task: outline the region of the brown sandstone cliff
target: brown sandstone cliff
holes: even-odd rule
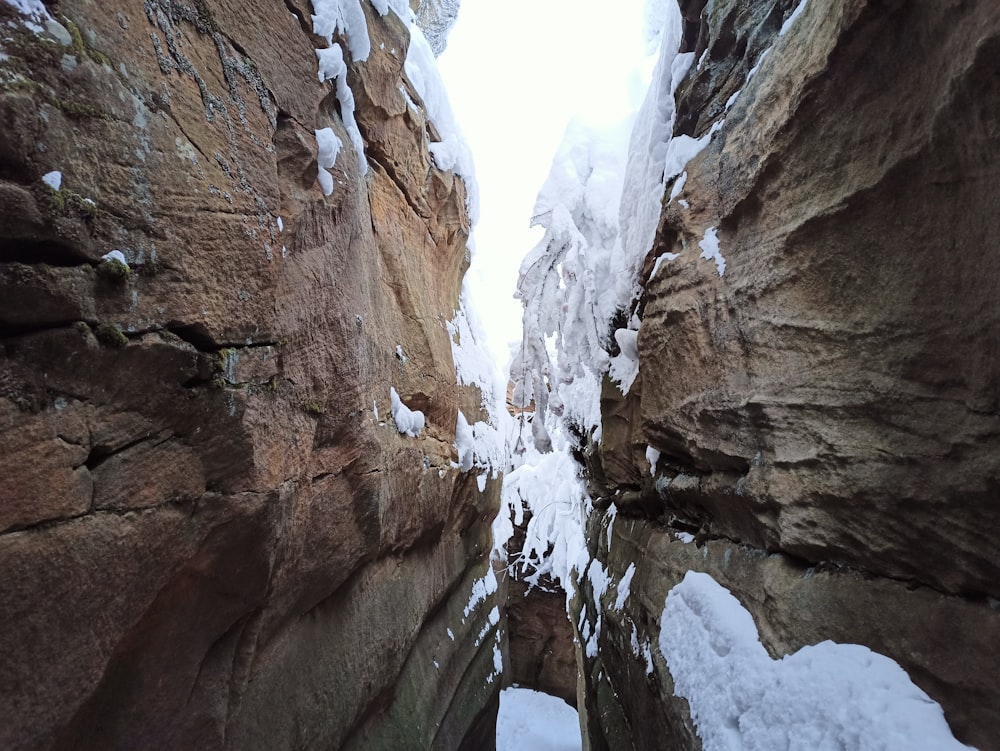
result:
[[[308,1],[230,3],[225,0],[62,0],[47,5],[59,25],[35,34],[9,4],[0,3],[0,489],[0,743],[4,749],[346,749],[490,747],[496,696],[490,602],[463,616],[474,582],[486,575],[498,482],[479,492],[475,478],[452,467],[457,409],[477,418],[481,395],[457,385],[446,323],[457,307],[469,228],[463,181],[434,167],[427,151],[433,128],[407,98],[420,99],[402,71],[409,35],[394,13],[381,17],[364,3],[373,49],[368,61],[349,65],[369,170],[360,176],[331,83],[320,84]],[[329,126],[343,141],[327,198],[318,187],[315,130]],[[428,419],[419,439],[399,435],[390,418],[390,386]],[[123,251],[131,272],[101,258],[114,248]],[[63,176],[57,191],[41,179],[54,170]]]
[[[983,750],[1000,748],[1000,545],[1000,306],[1000,128],[1000,15],[993,1],[812,0],[785,37],[777,33],[798,2],[684,1],[685,48],[704,62],[691,70],[678,91],[675,133],[701,137],[723,116],[726,123],[688,167],[684,189],[665,206],[646,270],[639,338],[640,378],[624,400],[612,385],[605,388],[603,443],[592,468],[593,494],[619,506],[609,551],[603,513],[590,520],[591,550],[618,580],[632,561],[638,564],[629,601],[621,614],[584,592],[576,607],[605,613],[598,659],[582,658],[590,748],[700,748],[685,702],[674,697],[669,671],[657,654],[652,673],[628,645],[634,626],[643,641],[655,644],[665,595],[691,569],[709,572],[752,612],[766,648],[777,657],[825,639],[862,644],[895,659],[943,709],[956,737]],[[726,273],[698,255],[707,231],[716,229]],[[662,453],[653,476],[645,457],[647,444]],[[654,258],[668,252],[680,254],[654,271]],[[677,532],[694,533],[693,543],[678,540]]]

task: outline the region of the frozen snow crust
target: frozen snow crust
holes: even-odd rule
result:
[[[576,711],[559,698],[533,690],[514,686],[501,691],[499,712],[497,720],[497,751],[580,751],[582,746],[578,716]]]

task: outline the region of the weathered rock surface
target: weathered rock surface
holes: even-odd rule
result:
[[[452,469],[457,409],[478,420],[479,393],[457,386],[446,322],[457,308],[469,230],[463,181],[434,167],[428,153],[429,125],[399,89],[419,99],[402,70],[408,33],[394,13],[380,18],[366,2],[373,53],[349,69],[370,171],[361,176],[330,85],[318,83],[309,3],[64,0],[50,10],[60,24],[36,35],[8,3],[0,6],[0,339],[0,747],[11,749],[159,748],[166,749],[439,748],[488,747],[497,698],[489,601],[463,618],[474,582],[486,575],[498,488]],[[317,185],[315,128],[331,127],[343,142],[328,198]],[[418,440],[399,435],[390,420],[389,387],[428,419]],[[114,248],[123,251],[131,272],[100,259]],[[52,170],[63,174],[58,191],[41,181]]]
[[[754,615],[766,646],[776,657],[824,639],[863,644],[900,662],[915,683],[941,704],[956,737],[981,749],[1000,749],[1000,610],[1000,551],[995,532],[1000,526],[1000,255],[1000,128],[1000,15],[992,1],[927,3],[812,0],[784,36],[777,33],[798,2],[685,1],[685,47],[699,59],[679,88],[676,133],[700,138],[725,117],[707,148],[687,165],[684,188],[664,209],[646,274],[639,339],[640,376],[628,399],[606,391],[604,440],[593,469],[595,495],[614,496],[619,509],[611,552],[598,550],[600,515],[590,522],[593,550],[619,579],[630,561],[638,565],[628,606],[620,615],[584,597],[577,606],[605,610],[600,660],[583,660],[591,748],[698,748],[685,703],[673,697],[668,670],[657,654],[652,676],[629,646],[633,623],[642,643],[656,642],[665,595],[689,568],[706,571],[731,590]],[[726,266],[722,276],[699,245],[714,228]],[[644,457],[646,444],[662,452],[653,477]],[[680,255],[652,274],[654,258],[668,251]],[[681,530],[696,534],[698,543],[683,544],[671,536]]]

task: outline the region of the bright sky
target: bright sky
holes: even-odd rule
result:
[[[474,155],[481,202],[480,220],[474,232],[474,259],[468,280],[492,350],[505,370],[510,356],[510,343],[520,341],[521,304],[513,299],[520,261],[541,239],[541,229],[528,230],[535,198],[545,179],[567,123],[575,114],[596,122],[615,121],[641,103],[653,63],[647,58],[642,21],[645,0],[624,0],[611,4],[604,0],[463,0],[458,20],[438,61],[458,123]]]

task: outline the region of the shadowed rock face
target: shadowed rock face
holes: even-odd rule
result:
[[[405,99],[418,97],[402,71],[408,32],[394,14],[381,18],[367,5],[372,57],[349,68],[370,170],[361,176],[330,85],[318,83],[309,3],[135,1],[106,4],[67,0],[51,11],[63,28],[35,35],[8,4],[1,4],[0,139],[0,627],[0,747],[13,749],[152,748],[177,749],[458,748],[470,733],[485,749],[497,700],[488,602],[462,618],[474,582],[486,573],[498,483],[479,493],[475,479],[451,468],[457,410],[479,420],[480,394],[457,386],[446,322],[457,308],[469,227],[464,183],[434,167],[428,154],[429,124]],[[336,161],[332,196],[318,189],[314,129],[331,127],[346,145]],[[389,387],[428,419],[419,439],[401,437],[390,420]],[[113,248],[123,250],[131,272],[100,259]],[[63,174],[58,192],[40,179],[55,169]]]
[[[578,670],[573,641],[573,631],[567,615],[567,595],[559,582],[546,575],[538,577],[538,584],[534,586],[523,580],[524,570],[514,562],[508,569],[508,592],[506,605],[509,670],[505,671],[505,682],[557,696],[575,707],[577,702]],[[525,533],[532,514],[525,509],[523,523],[514,527],[513,535],[507,544],[508,560],[517,562],[523,549]]]
[[[755,616],[766,646],[776,657],[824,639],[864,644],[895,659],[943,708],[957,738],[983,749],[1000,748],[999,647],[1000,550],[994,533],[1000,526],[1000,297],[1000,192],[1000,18],[992,1],[921,3],[811,0],[785,37],[777,33],[797,2],[687,4],[684,46],[702,59],[679,88],[676,133],[700,138],[723,116],[726,123],[688,167],[684,188],[665,208],[646,270],[639,340],[640,378],[628,399],[606,388],[604,438],[595,473],[597,495],[623,491],[611,553],[596,548],[601,517],[591,520],[594,550],[619,578],[630,561],[640,562],[625,615],[605,614],[601,661],[585,661],[593,747],[633,748],[615,739],[617,726],[633,728],[637,748],[657,748],[665,736],[685,748],[698,746],[683,702],[674,698],[665,664],[648,679],[627,646],[632,623],[655,644],[665,594],[690,569],[705,570],[731,590]],[[698,245],[714,228],[726,265],[723,276]],[[653,477],[643,455],[648,444],[662,453]],[[680,254],[652,275],[654,259],[667,251]],[[684,546],[671,532],[695,532],[698,542]],[[647,720],[655,707],[667,708],[654,723]]]

